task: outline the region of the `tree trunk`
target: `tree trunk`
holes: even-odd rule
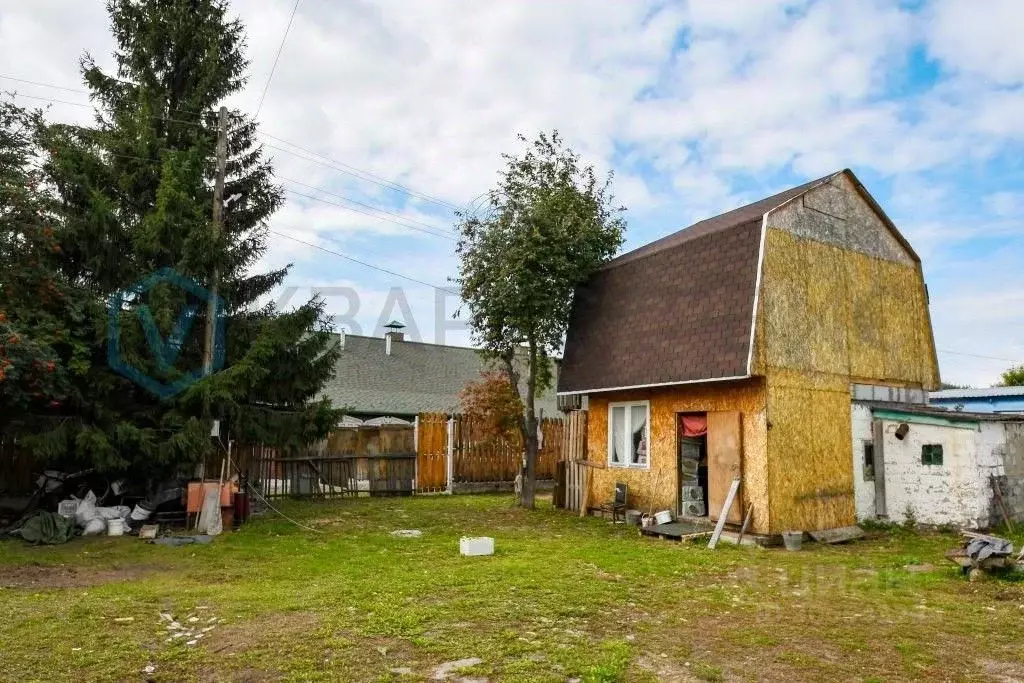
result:
[[[536,343],[531,338],[529,345],[528,371],[525,401],[524,430],[525,466],[522,488],[521,506],[530,509],[534,508],[535,500],[535,489],[536,463],[538,451],[537,421],[535,411],[535,401],[537,353]]]
[[[524,451],[523,456],[524,463],[521,469],[522,479],[519,504],[523,507],[532,509],[535,504],[535,489],[536,463],[538,450],[537,422],[534,409],[536,377],[536,344],[531,342],[523,413],[518,422]],[[519,374],[515,368],[514,353],[502,358],[510,383],[517,394],[519,393]]]
[[[535,489],[536,465],[538,450],[537,421],[531,410],[528,410],[525,417],[525,437],[524,441],[525,451],[525,464],[520,505],[532,509],[535,503]]]

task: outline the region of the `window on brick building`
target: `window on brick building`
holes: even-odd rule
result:
[[[875,465],[874,448],[872,442],[864,442],[863,447],[863,477],[865,481],[873,481],[875,477]]]
[[[940,444],[926,444],[922,446],[922,451],[921,462],[925,465],[943,465],[943,446]]]

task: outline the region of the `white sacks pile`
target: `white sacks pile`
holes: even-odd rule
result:
[[[127,506],[97,507],[95,494],[90,490],[83,499],[72,498],[62,502],[60,509],[70,508],[69,503],[74,502],[75,506],[74,518],[77,525],[83,528],[83,535],[99,535],[108,531],[108,520],[119,520],[123,523],[130,515],[131,509]],[[124,529],[119,525],[115,524],[109,526]]]

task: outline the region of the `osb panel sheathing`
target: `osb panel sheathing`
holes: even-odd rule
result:
[[[938,380],[919,266],[886,260],[770,228],[766,234],[761,305],[755,353],[758,371],[767,377],[769,532],[774,534],[787,529],[823,529],[854,524],[855,512],[850,445],[850,382],[855,381],[933,388]]]
[[[808,374],[796,371],[776,370],[768,376],[767,399],[768,430],[767,436],[770,512],[769,533],[777,533],[787,530],[812,530],[848,526],[855,523],[855,505],[850,447],[851,437],[850,397],[847,382],[843,377],[818,373]]]
[[[621,468],[591,469],[590,497],[592,506],[611,498],[616,481],[626,482],[629,487],[629,506],[647,512],[653,503],[654,512],[666,509],[676,511],[678,486],[677,469],[677,414],[685,412],[737,411],[742,414],[743,461],[742,478],[745,501],[753,505],[752,528],[754,533],[766,532],[768,524],[768,491],[766,442],[765,395],[763,380],[755,380],[714,384],[699,384],[595,394],[589,396],[588,429],[588,460],[607,465],[608,423],[608,404],[612,402],[650,400],[651,422],[650,470]]]
[[[870,382],[914,385],[934,389],[938,381],[920,267],[900,264],[769,228],[766,235],[760,318],[757,355],[760,369],[768,373],[773,367],[835,374]]]

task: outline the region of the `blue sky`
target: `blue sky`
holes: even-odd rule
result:
[[[616,172],[616,193],[629,210],[628,249],[703,218],[846,166],[854,170],[922,256],[932,299],[932,316],[945,381],[989,385],[1011,361],[1024,361],[1024,161],[1024,45],[1017,34],[1024,23],[1024,4],[1016,0],[890,2],[882,0],[699,0],[692,2],[567,0],[532,2],[302,0],[259,118],[290,201],[272,223],[271,248],[264,265],[295,264],[281,301],[297,302],[321,288],[340,321],[358,296],[358,312],[345,324],[371,334],[382,319],[407,318],[420,338],[434,341],[440,324],[449,343],[468,343],[468,334],[451,320],[458,299],[449,296],[441,313],[434,289],[362,266],[293,240],[340,252],[426,283],[444,286],[456,269],[451,238],[452,206],[463,207],[493,184],[502,152],[517,150],[515,133],[557,128],[592,164]],[[107,63],[111,45],[101,1],[36,0],[31,3],[0,2],[0,74],[80,89],[75,65],[83,49]],[[263,89],[292,6],[291,0],[240,0],[233,5],[249,28],[252,81],[233,104],[253,111]],[[85,95],[1,80],[3,90],[82,103]],[[51,117],[79,121],[89,114],[84,108],[53,103]],[[282,139],[322,156],[318,160]]]

